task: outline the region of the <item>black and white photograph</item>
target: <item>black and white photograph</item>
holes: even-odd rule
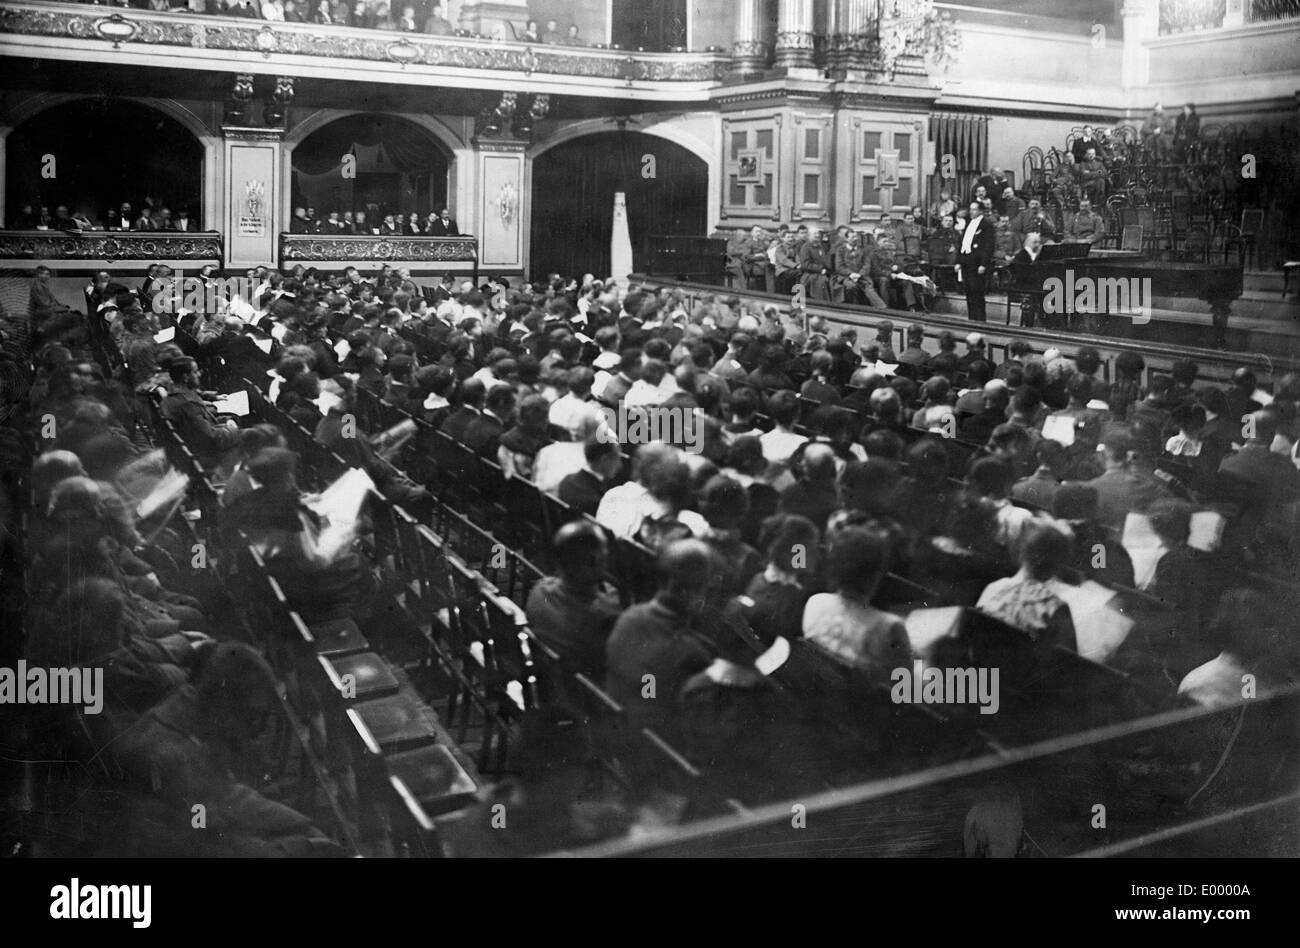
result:
[[[314,896],[341,880],[324,860],[697,857],[952,860],[944,890],[991,883],[967,859],[1087,860],[1134,876],[1078,898],[1113,928],[1129,919],[1263,920],[1244,877],[1198,864],[1300,856],[1300,0],[2,0],[0,26],[0,855],[58,873],[57,890],[17,914],[147,920],[148,890],[114,901],[98,890],[127,859],[178,860],[223,880],[234,858],[306,858]],[[1050,883],[1051,871],[988,892],[990,903]],[[140,880],[179,885],[190,871],[152,862]]]

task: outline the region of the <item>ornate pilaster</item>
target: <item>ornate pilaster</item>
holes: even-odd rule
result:
[[[240,268],[267,264],[275,260],[278,232],[285,223],[277,219],[277,211],[284,203],[280,190],[288,180],[282,173],[282,129],[224,125],[222,129],[224,174],[222,202],[225,210],[222,228],[226,236],[224,265]]]

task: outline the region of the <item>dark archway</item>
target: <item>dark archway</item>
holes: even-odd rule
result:
[[[451,155],[436,137],[412,121],[397,116],[356,114],[340,118],[313,132],[294,148],[291,161],[293,173],[292,206],[315,207],[317,220],[324,220],[330,212],[365,211],[372,222],[386,215],[418,213],[422,218],[447,203]],[[344,176],[344,156],[351,156],[354,176]]]
[[[10,220],[27,204],[48,206],[51,215],[60,204],[99,223],[105,221],[122,203],[129,202],[138,215],[150,201],[155,209],[170,208],[174,216],[185,207],[193,221],[203,221],[204,146],[180,122],[147,105],[122,99],[99,98],[74,101],[50,107],[22,123],[9,135],[6,148],[6,203]],[[53,156],[53,177],[48,176],[51,165],[46,156]]]
[[[612,131],[577,138],[544,152],[533,161],[530,269],[535,278],[551,272],[577,277],[589,271],[602,277],[609,275],[614,195],[620,190],[626,193],[628,220],[636,270],[643,271],[646,265],[646,242],[649,237],[666,235],[703,236],[707,230],[708,167],[705,161],[683,147],[666,139],[632,131]],[[651,166],[646,157],[653,157],[654,178],[643,176]]]

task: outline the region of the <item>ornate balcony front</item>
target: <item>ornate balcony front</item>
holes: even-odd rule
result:
[[[92,265],[122,265],[133,267],[159,262],[171,264],[220,264],[223,254],[222,234],[213,232],[187,233],[165,232],[93,231],[71,232],[52,230],[0,230],[0,266],[47,265],[56,270],[83,270]]]
[[[418,272],[478,272],[478,239],[472,236],[446,237],[416,237],[375,235],[321,235],[282,233],[280,237],[280,261],[283,268],[287,269],[299,264],[327,269],[337,269],[351,265],[361,266],[387,264]]]
[[[461,36],[441,36],[342,26],[278,22],[78,4],[18,0],[0,7],[0,49],[10,55],[113,62],[134,55],[151,66],[312,76],[417,84],[455,79],[462,87],[521,89],[521,80],[533,91],[670,100],[704,98],[726,73],[731,59],[722,52],[635,52],[588,47],[547,45]]]

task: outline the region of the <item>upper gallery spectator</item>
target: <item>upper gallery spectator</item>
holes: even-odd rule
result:
[[[443,36],[450,36],[454,31],[452,25],[449,20],[445,17],[442,3],[435,3],[430,15],[426,21],[423,31],[427,34]]]
[[[455,220],[450,216],[449,209],[445,206],[438,209],[437,217],[429,222],[425,232],[428,236],[441,237],[452,237],[459,236],[459,231]]]
[[[545,24],[545,28],[542,33],[540,38],[542,43],[552,45],[561,45],[564,39],[563,34],[560,33],[558,23],[555,19],[548,19]]]

